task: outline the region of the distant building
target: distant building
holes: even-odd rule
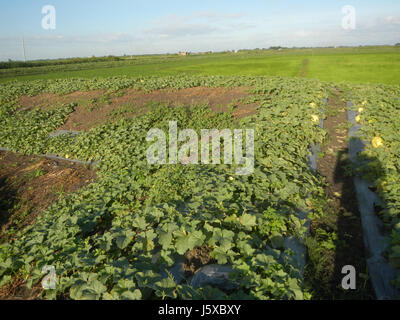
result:
[[[189,55],[189,52],[179,52],[178,55],[181,56],[185,56]]]

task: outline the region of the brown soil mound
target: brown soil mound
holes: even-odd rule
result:
[[[61,195],[70,193],[92,182],[95,177],[95,173],[81,165],[63,161],[50,160],[42,157],[21,155],[9,152],[0,151],[0,242],[11,240],[16,232],[33,223],[37,215],[56,201]]]
[[[230,111],[230,106],[234,108],[233,115],[238,118],[244,117],[255,113],[256,104],[245,104],[239,101],[249,96],[247,87],[225,88],[216,88],[196,87],[177,90],[165,89],[157,90],[150,92],[145,92],[132,89],[126,89],[122,96],[119,94],[108,94],[100,90],[85,92],[76,92],[62,96],[51,94],[44,94],[32,97],[24,96],[20,96],[19,103],[22,108],[31,109],[37,107],[43,110],[59,107],[61,104],[77,103],[78,105],[73,113],[69,116],[67,121],[59,130],[66,130],[77,131],[88,130],[103,123],[117,120],[122,117],[130,118],[145,113],[149,103],[162,103],[169,106],[190,106],[202,104],[206,104],[215,111],[220,112],[226,112]]]
[[[56,108],[64,104],[68,104],[74,102],[78,102],[76,103],[87,101],[91,99],[99,98],[104,94],[104,90],[94,90],[86,92],[79,91],[75,92],[65,95],[60,96],[60,95],[49,93],[45,93],[40,95],[32,96],[28,96],[24,95],[19,98],[19,105],[26,109],[32,109],[38,107],[43,110],[49,109]]]
[[[184,264],[183,268],[187,277],[194,274],[195,273],[201,268],[204,266],[213,262],[213,260],[210,255],[210,250],[207,246],[203,246],[201,247],[197,247],[187,253],[186,258],[185,264]]]

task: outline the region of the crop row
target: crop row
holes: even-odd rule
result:
[[[368,142],[363,152],[359,155],[361,161],[358,169],[360,174],[371,184],[371,188],[377,191],[384,204],[379,207],[376,211],[383,222],[385,226],[385,232],[390,235],[391,241],[386,252],[388,260],[397,271],[396,287],[400,289],[400,174],[400,89],[398,86],[370,85],[362,86],[348,86],[348,99],[351,99],[355,105],[355,110],[359,113],[355,120],[362,125],[361,134],[361,138]]]
[[[320,103],[326,94],[326,88],[319,81],[254,77],[184,77],[135,79],[121,78],[81,80],[37,81],[0,85],[0,146],[28,154],[41,154],[50,153],[82,160],[94,159],[101,161],[97,169],[98,181],[75,193],[64,197],[42,213],[35,223],[16,236],[14,241],[0,245],[0,285],[5,284],[17,277],[22,277],[30,288],[41,279],[43,265],[54,265],[57,273],[57,288],[43,292],[46,298],[101,299],[158,299],[162,298],[199,299],[203,298],[294,299],[310,298],[292,251],[284,247],[284,239],[292,235],[303,241],[306,231],[305,222],[298,213],[305,211],[319,213],[323,192],[321,179],[310,170],[307,159],[310,145],[320,143],[325,135],[316,122],[321,115]],[[50,138],[49,134],[62,125],[75,105],[61,106],[51,111],[25,110],[18,108],[17,97],[24,94],[34,95],[44,92],[65,93],[74,91],[104,88],[115,91],[130,87],[149,91],[161,88],[179,89],[195,86],[225,87],[242,86],[252,87],[250,100],[258,103],[256,115],[237,121],[230,113],[216,113],[204,106],[188,108],[160,106],[140,117],[103,124],[77,136],[65,135]],[[179,128],[190,128],[199,131],[206,128],[255,129],[255,169],[251,176],[235,176],[235,165],[148,165],[146,161],[146,134],[152,128],[159,128],[167,132],[169,120],[178,121]],[[231,280],[236,289],[230,291],[208,286],[193,288],[189,278],[179,282],[166,272],[195,247],[207,247],[215,263],[232,266]]]

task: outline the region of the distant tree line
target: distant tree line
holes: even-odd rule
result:
[[[0,69],[22,68],[29,67],[51,66],[56,65],[75,64],[82,63],[95,62],[118,61],[123,60],[116,56],[108,55],[110,56],[101,57],[79,58],[55,59],[57,60],[38,60],[25,62],[21,61],[13,61],[10,59],[6,62],[0,62]]]

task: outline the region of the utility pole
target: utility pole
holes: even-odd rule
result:
[[[22,37],[22,48],[24,60],[25,63],[26,61],[25,49],[24,42],[24,37]]]

